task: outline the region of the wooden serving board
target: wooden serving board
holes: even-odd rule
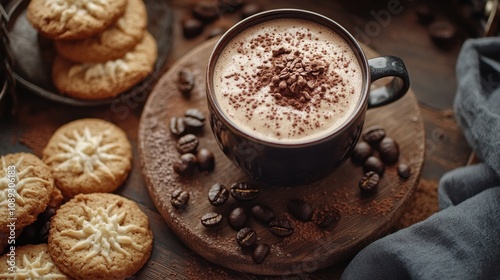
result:
[[[174,116],[182,116],[187,108],[196,108],[208,115],[205,93],[205,67],[217,39],[212,39],[194,49],[170,68],[153,90],[144,108],[139,126],[138,145],[143,175],[154,203],[168,225],[184,243],[201,256],[214,263],[238,271],[263,275],[280,275],[310,272],[329,266],[352,256],[371,242],[387,234],[409,204],[419,180],[424,159],[425,143],[423,123],[416,98],[411,90],[402,99],[381,108],[368,110],[365,126],[378,125],[385,127],[387,134],[399,143],[401,152],[400,161],[410,165],[413,174],[407,181],[398,177],[395,165],[387,167],[376,193],[369,196],[362,195],[357,184],[363,173],[362,168],[348,161],[330,176],[318,182],[298,187],[273,187],[254,182],[262,188],[258,199],[251,203],[240,203],[231,198],[221,207],[212,207],[207,198],[208,190],[216,182],[229,186],[236,181],[253,181],[247,177],[228,160],[217,145],[207,122],[200,136],[200,148],[208,148],[215,154],[216,164],[215,171],[205,174],[197,172],[192,177],[181,177],[173,171],[173,164],[179,155],[175,147],[176,141],[169,131],[169,119]],[[295,226],[295,233],[286,238],[278,238],[271,234],[266,226],[250,218],[249,224],[258,234],[258,243],[266,243],[271,246],[270,254],[262,264],[256,264],[251,258],[251,253],[241,249],[235,240],[237,232],[229,227],[227,221],[228,213],[237,206],[250,208],[253,203],[264,203],[273,208],[277,216],[290,218]],[[341,220],[332,230],[324,231],[311,222],[299,222],[286,213],[286,202],[292,198],[302,198],[317,209],[334,207],[341,212]],[[189,98],[185,98],[177,88],[178,73],[182,68],[195,75],[195,87]],[[182,211],[175,209],[170,202],[171,192],[176,189],[182,189],[190,193],[190,198],[186,209]],[[223,213],[224,219],[221,225],[210,229],[203,227],[200,222],[201,215],[210,212]],[[376,52],[364,47],[368,57],[376,57]]]

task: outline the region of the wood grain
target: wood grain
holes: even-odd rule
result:
[[[422,118],[414,95],[411,90],[400,100],[384,107],[368,110],[365,127],[377,124],[385,127],[388,135],[399,142],[401,153],[400,162],[407,162],[412,167],[412,175],[407,181],[397,177],[396,166],[387,166],[376,194],[367,197],[360,194],[357,184],[363,172],[361,168],[348,161],[333,174],[321,181],[308,185],[290,188],[284,187],[262,186],[258,202],[273,207],[278,217],[289,217],[295,225],[295,234],[283,239],[273,236],[265,226],[251,219],[249,225],[257,231],[260,243],[268,243],[271,247],[271,253],[262,264],[256,265],[252,260],[249,252],[242,251],[235,241],[236,232],[228,226],[226,220],[217,228],[207,229],[201,225],[200,218],[205,213],[215,211],[227,216],[235,206],[250,208],[251,204],[242,204],[231,199],[222,207],[216,208],[209,204],[207,197],[208,189],[217,182],[227,185],[237,181],[250,181],[224,155],[218,147],[207,123],[200,137],[200,146],[212,150],[216,159],[215,171],[207,174],[198,173],[190,177],[181,177],[173,171],[173,163],[179,155],[175,148],[176,140],[169,133],[168,122],[171,117],[183,115],[187,108],[197,108],[207,114],[204,74],[209,55],[216,41],[210,40],[197,47],[175,63],[161,79],[153,90],[146,104],[139,124],[138,145],[143,176],[154,204],[170,228],[188,247],[211,262],[242,272],[271,275],[297,274],[318,270],[349,258],[369,243],[387,233],[401,215],[412,197],[419,179],[424,159],[425,137]],[[332,231],[321,230],[311,222],[303,223],[290,217],[286,210],[286,202],[291,198],[303,198],[317,209],[336,208],[342,213],[342,219]],[[182,69],[192,72],[196,78],[196,85],[189,99],[182,96],[176,88],[178,72]],[[170,193],[179,188],[190,192],[189,206],[183,211],[176,210],[170,203]],[[375,52],[365,47],[368,57],[376,56]]]

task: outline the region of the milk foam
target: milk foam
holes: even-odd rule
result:
[[[225,47],[216,63],[213,76],[213,85],[216,99],[223,113],[238,127],[244,132],[262,140],[279,143],[301,143],[323,137],[336,130],[352,115],[361,96],[362,84],[362,72],[356,57],[349,46],[338,34],[324,26],[309,21],[297,19],[277,19],[253,26],[240,33]],[[311,93],[310,99],[303,108],[278,104],[276,96],[272,94],[273,89],[271,83],[265,84],[261,87],[257,85],[262,78],[263,72],[268,71],[278,58],[272,52],[284,47],[289,52],[298,54],[305,65],[319,60],[329,64],[322,76],[323,82],[316,81],[314,93],[323,93],[313,95],[312,90],[305,86]],[[284,61],[287,54],[283,54]]]

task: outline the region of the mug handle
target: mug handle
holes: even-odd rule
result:
[[[404,63],[400,58],[392,56],[385,56],[369,59],[368,61],[371,77],[371,81],[373,82],[381,78],[388,77],[394,77],[390,83],[382,87],[371,89],[368,100],[368,108],[373,108],[388,104],[397,100],[406,94],[410,86],[410,81],[408,73]]]

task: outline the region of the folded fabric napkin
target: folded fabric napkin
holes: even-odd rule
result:
[[[439,201],[440,211],[423,221],[378,240],[368,246],[357,255],[347,267],[342,276],[344,280],[363,279],[500,279],[500,38],[469,39],[464,43],[457,62],[457,73],[458,87],[454,105],[457,118],[467,140],[483,163],[450,171],[441,178],[439,186]]]

